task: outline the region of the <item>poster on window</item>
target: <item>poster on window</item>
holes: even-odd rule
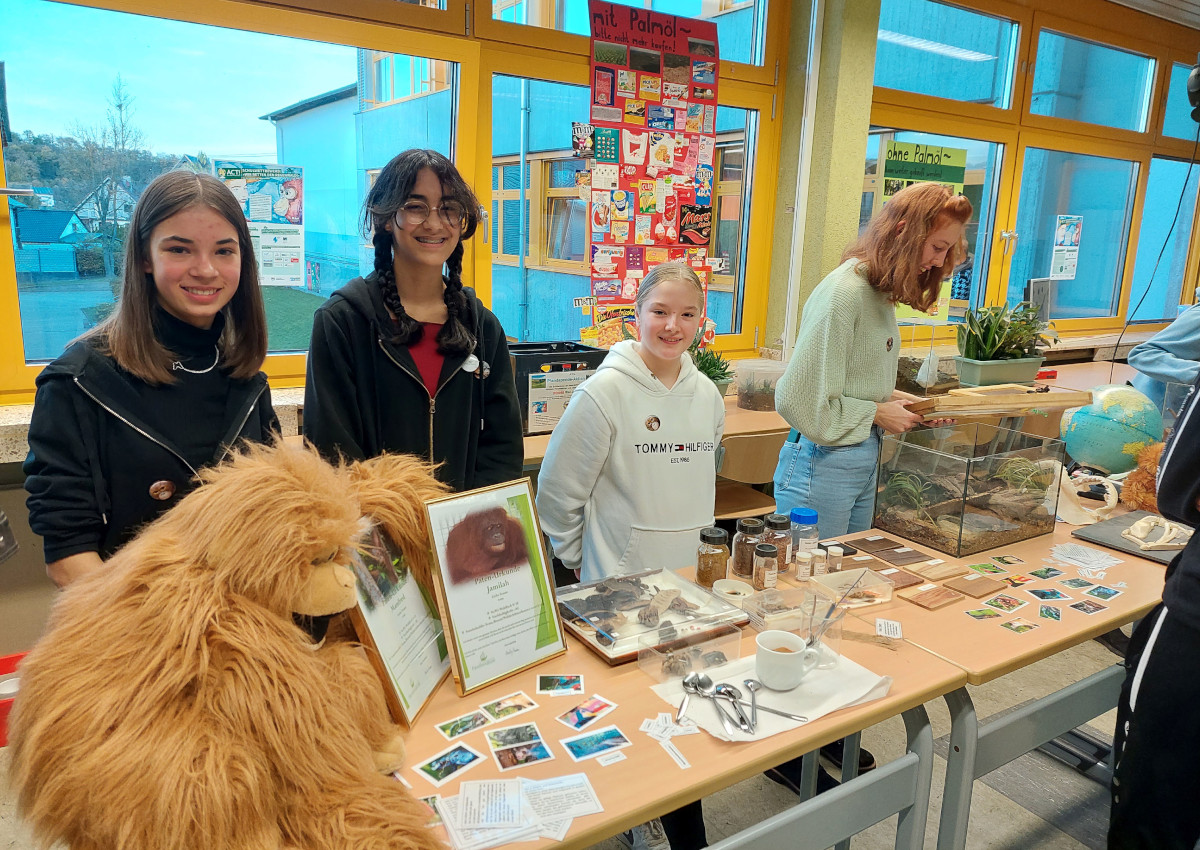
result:
[[[631,308],[645,273],[659,263],[675,260],[689,261],[706,285],[709,278],[708,252],[712,237],[713,200],[716,160],[715,128],[718,85],[718,46],[716,24],[597,0],[590,0],[591,42],[591,87],[592,167],[589,223],[592,294],[600,308],[592,312],[593,325],[580,333],[584,343],[606,347],[636,335]]]
[[[1082,226],[1082,215],[1057,215],[1056,222],[1049,279],[1056,280],[1075,280]]]
[[[966,150],[941,146],[888,141],[885,147],[882,172],[882,199],[884,203],[903,188],[918,182],[938,182],[949,187],[956,193],[962,193],[965,178]]]
[[[241,205],[247,220],[257,260],[261,285],[305,287],[303,211],[303,168],[295,166],[215,160],[214,165],[217,177],[225,183]]]

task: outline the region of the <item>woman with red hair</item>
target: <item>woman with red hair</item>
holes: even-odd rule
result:
[[[906,407],[919,398],[895,389],[900,342],[894,307],[898,302],[926,312],[935,304],[942,284],[965,254],[964,229],[973,211],[969,200],[939,183],[917,183],[895,194],[843,255],[843,262],[818,285],[806,301],[794,351],[776,390],[776,408],[792,427],[773,478],[777,512],[786,515],[796,506],[816,509],[820,539],[869,529],[872,523],[881,433],[904,433],[923,421]],[[767,772],[770,777],[793,787],[798,781],[799,759]],[[840,767],[843,742],[836,742],[821,751],[836,767]],[[860,753],[859,770],[874,768],[874,757],[864,749]]]
[[[906,432],[923,420],[905,408],[918,398],[895,389],[900,342],[894,307],[899,302],[925,312],[935,305],[942,283],[965,253],[964,228],[973,211],[969,200],[939,183],[918,183],[899,191],[870,222],[861,236],[843,253],[843,262],[818,285],[806,301],[793,355],[775,393],[777,410],[793,426],[774,476],[777,511],[786,515],[794,506],[816,508],[821,539],[867,529],[871,526],[880,434]]]

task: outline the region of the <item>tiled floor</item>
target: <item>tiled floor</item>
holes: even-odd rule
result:
[[[967,846],[972,850],[1004,850],[1086,850],[1087,846],[980,781],[975,784]],[[984,686],[972,689],[971,694],[981,718],[1044,695],[1119,661],[1117,657],[1095,642],[1089,642]],[[716,841],[793,804],[796,799],[787,791],[763,777],[756,777],[706,799],[705,814],[710,841]],[[866,730],[862,742],[883,762],[902,754],[905,740],[902,720],[896,718]],[[9,793],[0,794],[0,850],[31,850],[36,846],[16,817],[14,801]],[[895,821],[895,817],[861,833],[852,843],[857,850],[875,850],[893,846]],[[936,757],[926,847],[935,847],[945,762]],[[949,714],[940,700],[927,705],[936,736],[949,734]],[[1112,712],[1092,722],[1093,727],[1110,733],[1116,720]],[[613,839],[596,846],[602,850],[624,850],[619,842]],[[0,749],[0,772],[7,769],[7,754]]]

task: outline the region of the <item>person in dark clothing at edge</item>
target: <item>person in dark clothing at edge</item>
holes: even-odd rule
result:
[[[498,320],[462,282],[463,241],[473,236],[479,222],[479,203],[451,161],[435,151],[411,149],[393,158],[380,173],[365,202],[364,229],[369,231],[375,248],[375,269],[369,276],[352,280],[316,311],[308,360],[304,410],[304,437],[329,458],[364,459],[385,452],[411,453],[440,464],[436,474],[457,492],[509,481],[521,476],[524,452],[521,422],[505,334]]]
[[[1167,567],[1162,602],[1139,623],[1132,636],[1126,660],[1127,675],[1118,703],[1108,847],[1114,850],[1189,850],[1200,845],[1200,772],[1196,758],[1200,746],[1200,636],[1200,537],[1197,533]],[[1161,456],[1157,484],[1157,504],[1164,519],[1200,527],[1200,396],[1195,385],[1178,416],[1176,428]]]
[[[126,241],[121,299],[111,316],[73,343],[39,375],[24,467],[31,529],[43,538],[48,574],[60,587],[95,571],[144,524],[158,516],[196,486],[197,469],[221,461],[240,439],[261,442],[273,439],[279,430],[262,366],[267,350],[266,319],[250,235],[241,207],[227,187],[213,176],[180,171],[162,175],[149,184],[136,205]]]

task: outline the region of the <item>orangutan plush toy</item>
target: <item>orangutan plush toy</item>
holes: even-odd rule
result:
[[[1137,466],[1126,477],[1121,494],[1121,502],[1135,509],[1158,513],[1156,497],[1156,482],[1160,456],[1166,443],[1157,442],[1142,449],[1137,456]]]
[[[431,815],[389,772],[400,766],[404,751],[399,729],[388,718],[381,685],[360,647],[349,643],[317,644],[293,622],[293,614],[324,617],[356,605],[355,573],[346,566],[369,517],[382,524],[418,572],[428,577],[430,553],[421,502],[445,491],[420,461],[390,456],[334,468],[310,450],[255,447],[225,465],[202,473],[203,484],[109,560],[104,570],[71,586],[55,606],[48,631],[21,666],[21,690],[11,718],[11,777],[23,815],[43,842],[63,841],[74,850],[164,850],[276,850],[283,847],[441,849],[427,825]]]

